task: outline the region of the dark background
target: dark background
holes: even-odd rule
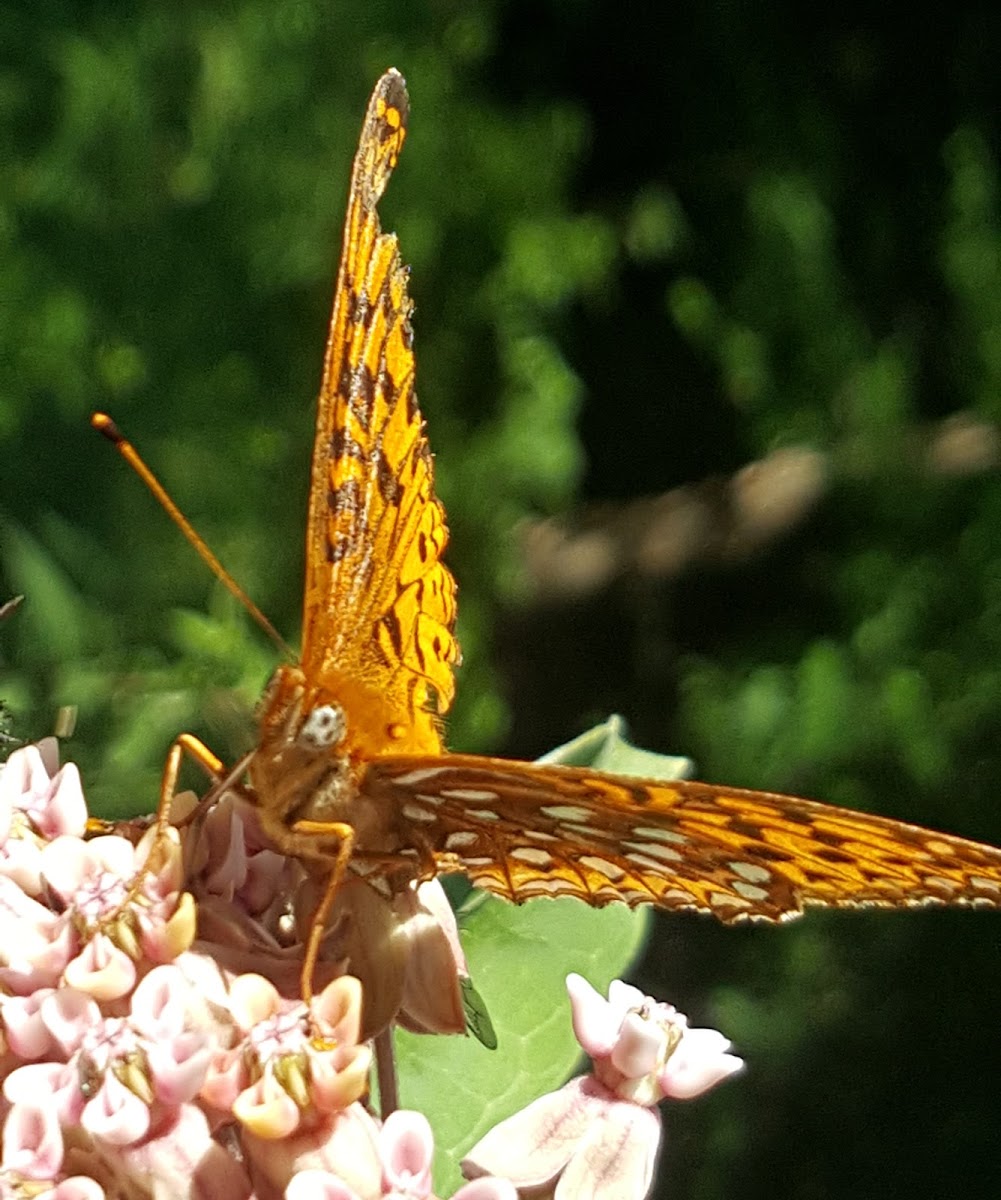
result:
[[[276,656],[86,422],[93,407],[110,409],[223,560],[289,639],[298,630],[306,466],[349,161],[371,83],[391,63],[409,78],[412,134],[382,209],[413,268],[420,392],[451,523],[465,657],[450,745],[531,757],[617,709],[649,748],[690,754],[714,781],[796,791],[1001,842],[1001,480],[1001,211],[998,196],[1000,9],[960,2],[933,14],[897,4],[809,9],[793,4],[442,3],[423,5],[276,0],[167,4],[0,5],[0,593],[26,592],[24,607],[0,629],[1,692],[21,738],[45,734],[59,705],[78,706],[78,727],[65,752],[80,763],[92,801],[111,812],[152,808],[167,743],[186,727],[230,757],[252,736],[251,708]],[[813,914],[795,928],[727,930],[697,919],[661,919],[636,981],[734,1038],[747,1074],[699,1103],[669,1108],[660,1194],[673,1197],[995,1197],[999,1190],[998,915],[933,912],[896,915]]]

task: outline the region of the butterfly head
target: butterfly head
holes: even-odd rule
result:
[[[314,688],[310,688],[301,668],[284,664],[274,672],[262,698],[259,711],[261,730],[260,749],[272,753],[283,749],[290,753],[300,752],[305,756],[320,755],[328,757],[346,753],[348,725],[344,707],[332,696],[320,693]]]

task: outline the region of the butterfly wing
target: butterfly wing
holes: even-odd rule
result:
[[[439,871],[464,871],[476,885],[517,903],[538,896],[572,895],[596,907],[615,901],[708,912],[727,922],[744,919],[782,920],[799,914],[806,905],[907,907],[925,904],[979,904],[1001,907],[1001,850],[890,819],[781,795],[685,781],[652,781],[568,767],[548,767],[476,756],[448,755],[437,763],[419,758],[390,758],[370,764],[361,786],[366,793],[386,798],[397,807],[418,850],[432,855]]]
[[[381,232],[377,207],[406,137],[409,103],[403,78],[392,69],[379,80],[370,99],[353,167],[340,264],[318,408],[309,501],[301,670],[309,682],[337,697],[351,716],[349,733],[367,756],[387,748],[400,752],[438,753],[442,746],[437,717],[449,708],[454,693],[453,666],[460,656],[454,636],[455,582],[440,560],[447,540],[444,509],[434,494],[433,466],[416,397],[407,276],[395,235]]]

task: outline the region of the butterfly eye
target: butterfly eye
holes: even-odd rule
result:
[[[297,738],[299,743],[317,749],[325,749],[336,745],[343,740],[346,730],[346,725],[343,711],[338,705],[321,705],[312,711],[305,720]]]

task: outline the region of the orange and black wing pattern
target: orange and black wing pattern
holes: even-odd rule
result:
[[[645,780],[571,767],[544,766],[475,756],[449,755],[436,763],[420,758],[389,758],[369,765],[362,788],[396,806],[422,856],[433,858],[438,871],[464,871],[476,885],[516,903],[540,896],[573,896],[595,907],[614,902],[707,912],[726,922],[753,919],[777,921],[798,915],[806,907],[908,907],[935,904],[1001,905],[1001,850],[897,821],[788,796],[685,781]]]
[[[433,465],[416,396],[408,270],[401,260],[396,235],[381,231],[377,208],[405,140],[410,106],[403,78],[391,69],[379,80],[368,105],[352,173],[342,251],[320,395],[312,467],[307,530],[302,669],[309,686],[336,696],[350,716],[349,730],[363,758],[386,751],[439,754],[442,745],[438,719],[452,704],[458,649],[454,636],[455,582],[440,559],[447,541],[444,509],[434,493]]]
[[[434,493],[432,462],[417,401],[407,278],[395,235],[382,232],[376,209],[406,137],[409,106],[403,78],[391,70],[379,80],[369,103],[352,172],[341,260],[319,404],[309,503],[302,673],[308,691],[304,711],[331,700],[342,708],[358,793],[379,817],[381,851],[392,845],[426,874],[459,869],[482,887],[517,903],[538,896],[574,896],[594,906],[619,901],[709,912],[723,920],[789,918],[809,905],[902,907],[933,903],[1001,905],[1001,850],[894,821],[785,796],[690,782],[642,780],[571,767],[550,767],[445,753],[438,720],[453,701],[455,583],[441,559],[447,540],[444,509]],[[366,864],[365,846],[358,846],[354,866],[374,882],[393,854],[378,853]]]

